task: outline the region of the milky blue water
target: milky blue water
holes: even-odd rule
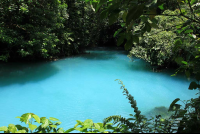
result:
[[[61,59],[56,61],[46,62],[36,62],[24,63],[20,62],[10,63],[0,63],[0,100],[1,104],[0,109],[0,126],[6,126],[10,123],[16,124],[20,123],[19,119],[14,117],[19,116],[25,113],[30,112],[34,113],[41,117],[54,117],[59,119],[62,123],[60,127],[63,127],[65,130],[72,127],[76,124],[76,120],[84,121],[86,119],[91,119],[95,122],[100,122],[105,118],[112,115],[121,115],[127,118],[129,114],[134,114],[132,109],[126,98],[122,93],[121,85],[114,79],[121,79],[129,91],[137,101],[139,109],[144,114],[157,106],[164,106],[168,107],[174,99],[178,98],[185,100],[195,96],[195,91],[187,90],[190,82],[184,75],[181,75],[174,77],[169,76],[175,72],[173,71],[153,72],[148,63],[140,59],[135,58],[132,63],[127,56],[127,52],[120,50],[108,50],[101,48],[94,50],[88,50],[89,54],[85,54],[73,57]]]

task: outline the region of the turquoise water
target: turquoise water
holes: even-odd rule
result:
[[[72,127],[76,124],[76,120],[84,121],[86,119],[91,119],[95,122],[101,122],[105,118],[112,115],[121,115],[127,118],[129,114],[133,114],[133,110],[122,92],[118,83],[115,79],[121,79],[129,91],[137,101],[139,109],[144,114],[148,112],[156,106],[164,106],[168,107],[173,100],[177,98],[184,100],[194,97],[196,92],[188,90],[189,82],[183,75],[172,77],[169,76],[175,72],[170,70],[157,73],[152,71],[148,63],[140,59],[135,58],[132,63],[127,56],[127,52],[120,50],[108,50],[101,48],[94,50],[88,50],[89,54],[85,54],[78,56],[62,59],[50,62],[39,62],[23,63],[19,62],[11,63],[0,63],[0,100],[1,104],[0,109],[0,126],[6,126],[11,123],[16,124],[20,123],[19,119],[14,117],[20,116],[24,113],[31,112],[36,114],[41,117],[54,117],[59,119],[62,123],[60,127],[63,127],[65,130]]]

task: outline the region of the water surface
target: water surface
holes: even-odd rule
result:
[[[170,70],[157,73],[153,72],[148,63],[140,59],[135,58],[132,63],[127,56],[127,52],[120,50],[109,50],[100,48],[96,50],[88,50],[89,54],[85,54],[73,57],[61,59],[57,61],[47,62],[36,62],[24,63],[20,62],[10,63],[4,63],[0,64],[0,98],[1,104],[0,111],[0,126],[6,126],[10,123],[16,124],[20,123],[19,119],[14,117],[20,116],[24,113],[31,112],[36,114],[41,117],[54,117],[59,119],[62,123],[61,125],[65,130],[74,126],[77,120],[93,119],[94,122],[101,122],[105,118],[112,115],[121,115],[127,118],[129,114],[134,114],[132,109],[126,98],[123,94],[118,83],[115,79],[121,79],[129,91],[137,101],[139,109],[144,114],[148,112],[155,107],[162,106],[169,107],[170,104],[174,99],[179,98],[185,100],[195,96],[195,91],[188,90],[189,82],[184,75],[181,75],[174,77],[169,76],[175,72]]]

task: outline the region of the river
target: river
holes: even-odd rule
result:
[[[120,50],[113,50],[102,48],[94,50],[86,50],[90,54],[85,54],[57,60],[58,61],[38,62],[16,62],[0,63],[0,100],[1,104],[0,109],[0,126],[8,126],[8,124],[20,124],[19,118],[14,118],[28,112],[36,114],[41,117],[53,117],[58,118],[62,122],[61,127],[65,130],[72,127],[76,124],[76,120],[84,121],[86,119],[91,119],[95,122],[101,122],[105,118],[112,115],[121,115],[125,117],[129,117],[129,114],[134,114],[133,110],[122,92],[121,85],[114,79],[121,79],[128,90],[134,97],[136,99],[139,109],[143,114],[147,113],[155,107],[164,106],[168,108],[172,101],[177,98],[185,100],[195,97],[196,91],[190,91],[188,88],[190,81],[183,75],[179,75],[175,77],[170,76],[176,71],[170,70],[164,70],[161,72],[153,72],[149,64],[142,60],[137,58],[132,61],[127,57],[127,52]]]

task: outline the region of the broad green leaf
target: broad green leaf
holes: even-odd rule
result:
[[[49,124],[49,120],[47,119],[46,119],[41,123],[44,123],[40,126],[43,128],[46,128]]]
[[[169,111],[173,111],[173,107],[175,104],[176,103],[180,100],[180,98],[176,98],[170,105],[168,112]]]
[[[53,121],[59,121],[59,119],[52,117],[48,118]]]
[[[137,43],[139,43],[139,37],[137,35],[133,35],[133,37],[132,37],[134,42]]]
[[[9,124],[8,126],[8,130],[13,133],[15,133],[17,130],[16,126],[13,124]]]
[[[195,89],[199,86],[198,85],[197,83],[193,81],[194,82],[191,82],[188,89],[191,90]]]
[[[135,21],[137,19],[143,14],[144,4],[141,5],[137,6],[139,5],[134,6],[129,10],[127,15],[126,18],[126,25],[129,25],[131,21]]]
[[[149,22],[147,22],[145,23],[146,31],[149,32],[151,31],[151,26]]]
[[[125,36],[126,35],[121,35],[117,40],[117,46],[119,46],[124,42]]]
[[[124,47],[125,47],[125,50],[130,50],[131,49],[133,44],[131,39],[127,41]]]
[[[62,122],[56,122],[56,124],[60,125]]]
[[[28,124],[29,123],[29,119],[31,119],[32,118],[31,113],[26,113],[22,115],[20,119],[20,121],[25,122],[25,124]]]
[[[109,19],[109,25],[111,25],[116,22],[119,16],[119,11],[121,10],[116,10],[114,11],[110,14],[110,15],[108,19]]]
[[[90,127],[93,126],[93,121],[90,119],[86,119],[84,122],[84,126]]]
[[[188,63],[185,61],[181,61],[182,63],[187,65]]]
[[[37,128],[37,126],[29,123],[29,127],[32,131]]]
[[[190,29],[188,30],[186,30],[185,33],[192,33],[194,31]]]
[[[26,131],[24,130],[20,130],[16,132],[14,133],[26,133]]]
[[[16,117],[14,118],[22,118],[18,116]]]
[[[55,125],[49,125],[50,127],[57,128],[57,126]]]
[[[175,46],[177,47],[181,45],[182,43],[183,42],[179,39],[175,41]]]
[[[0,127],[0,131],[7,131],[9,129],[5,126],[1,126],[3,127]]]
[[[110,13],[115,10],[119,10],[119,7],[121,3],[120,2],[116,2],[118,3],[115,3],[108,7],[108,9],[107,9],[109,12]],[[119,12],[118,11],[118,13],[119,13]]]
[[[106,3],[108,1],[106,0],[100,0],[99,4],[101,5],[102,4]]]
[[[198,1],[196,0],[191,0],[190,4],[192,5],[196,2]]]
[[[108,10],[106,9],[107,10],[103,10],[100,15],[100,19],[102,20],[106,18],[108,14]]]
[[[123,29],[119,29],[114,33],[113,37],[117,37],[115,36],[120,33]]]
[[[159,6],[158,7],[162,10],[164,10],[164,4],[163,4]]]
[[[125,25],[125,23],[120,23],[121,27],[124,27]]]
[[[79,127],[75,128],[75,130],[77,130],[81,132],[88,132],[87,129],[88,128],[84,126],[83,128]]]
[[[188,79],[190,76],[190,71],[186,70],[188,71],[185,71],[185,73]]]
[[[100,128],[99,124],[95,123],[94,122],[94,127],[99,130],[100,130]]]
[[[67,130],[63,133],[69,133],[75,130],[75,128],[71,128]]]
[[[122,16],[122,20],[123,19],[125,23],[126,21],[127,12],[125,10]]]
[[[126,34],[126,39],[129,40],[132,38],[132,34],[133,33],[129,32],[127,33]]]
[[[58,133],[64,133],[64,132],[63,128],[59,128],[57,132]]]
[[[40,123],[40,119],[39,116],[35,115],[32,115],[35,120],[39,123]]]

